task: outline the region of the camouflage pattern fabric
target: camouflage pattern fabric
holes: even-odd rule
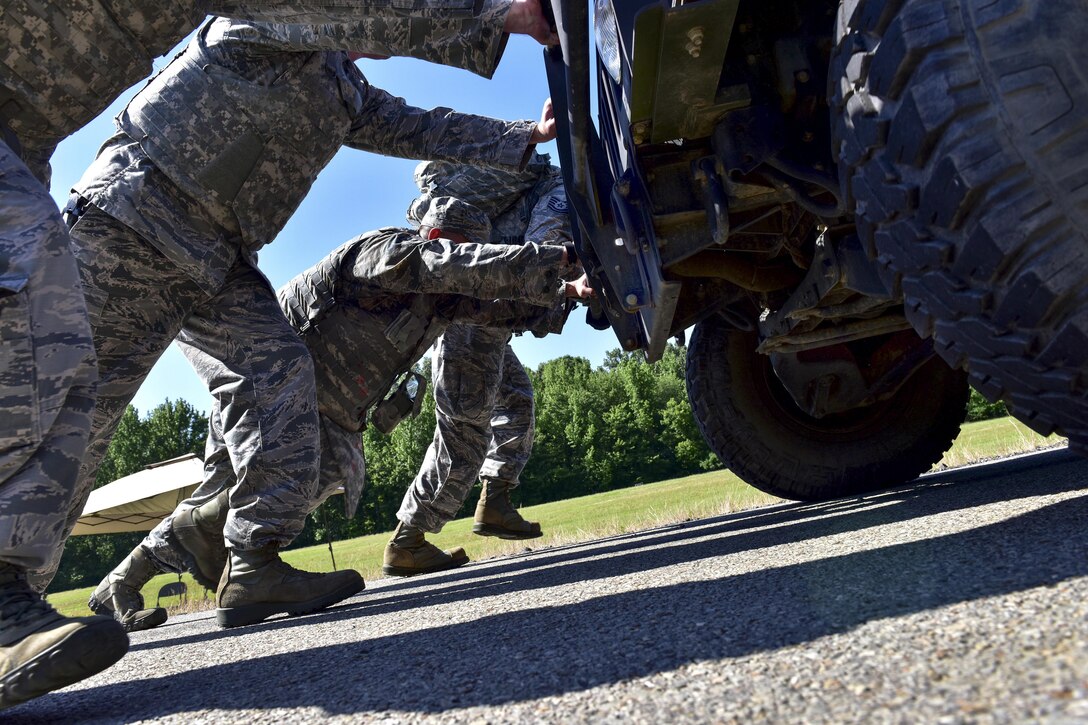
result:
[[[442,239],[425,241],[409,230],[389,228],[361,235],[341,246],[314,267],[297,276],[278,292],[281,306],[311,352],[317,373],[321,431],[321,482],[306,511],[311,511],[343,485],[347,515],[353,515],[365,483],[365,458],[360,444],[367,410],[407,371],[450,323],[503,326],[508,329],[528,329],[543,333],[560,331],[570,307],[559,293],[562,251],[553,247],[453,243]],[[218,404],[212,412],[203,483],[179,508],[200,506],[234,482],[234,470],[228,459]],[[161,522],[142,543],[163,568],[179,572],[184,564],[167,539],[172,517]],[[318,297],[336,301],[329,307]]]
[[[66,534],[65,521],[80,460],[83,456],[92,412],[97,370],[78,273],[56,207],[47,190],[7,145],[0,141],[0,343],[0,400],[4,412],[0,424],[0,560],[23,569],[41,568]]]
[[[121,132],[109,140],[76,188],[98,212],[74,226],[72,235],[81,267],[104,382],[84,462],[68,514],[68,532],[76,524],[123,409],[174,335],[213,394],[230,397],[222,411],[223,433],[243,489],[232,490],[226,537],[233,547],[247,549],[290,541],[300,530],[317,485],[319,440],[312,367],[307,352],[285,320],[266,282],[253,267],[250,253],[264,242],[247,238],[243,221],[274,209],[283,223],[321,170],[313,162],[260,171],[244,206],[209,194],[187,194],[171,174],[156,165],[143,144]],[[527,154],[530,122],[506,122],[442,110],[422,111],[371,87],[341,53],[264,52],[253,48],[250,26],[221,20],[212,23],[191,43],[220,64],[204,70],[246,98],[230,79],[250,75],[277,78],[293,89],[295,104],[263,103],[247,84],[251,105],[244,112],[237,102],[216,107],[216,118],[225,127],[241,127],[258,113],[267,128],[309,129],[314,138],[304,139],[316,158],[328,160],[342,143],[420,158],[429,154],[519,165]],[[198,147],[208,106],[185,103],[184,83],[171,89],[172,126],[190,131],[183,148]],[[48,581],[60,555],[59,550],[39,576]],[[150,83],[132,102],[138,105],[158,87]],[[189,70],[175,62],[158,79],[169,81],[173,69]],[[264,223],[268,240],[280,230]],[[319,123],[308,115],[319,108],[324,116]],[[314,64],[333,73],[309,73]],[[129,295],[124,309],[113,304]],[[299,125],[299,115],[313,122]],[[239,346],[250,354],[241,360]]]
[[[533,422],[532,390],[523,367],[507,343],[510,338],[509,330],[458,325],[448,328],[436,343],[432,355],[432,372],[436,419],[434,436],[415,479],[405,495],[397,515],[400,521],[435,534],[456,515],[480,474],[489,453],[493,451],[496,457],[490,468],[515,480],[531,453]],[[511,378],[518,372],[524,380],[506,384],[504,372],[508,364]],[[493,423],[500,429],[507,426],[500,445],[494,440]],[[505,416],[499,412],[499,389],[511,394],[502,406]]]
[[[369,408],[380,400],[395,380],[415,363],[450,323],[500,324],[508,328],[559,331],[568,313],[559,276],[563,250],[535,245],[511,246],[456,244],[444,239],[425,241],[409,230],[386,229],[366,234],[347,243],[316,266],[292,280],[280,292],[281,304],[295,328],[301,331],[315,363],[319,411],[344,430],[362,431]],[[304,311],[315,309],[319,296],[338,301],[315,320]],[[349,511],[361,493],[362,480],[347,480]]]
[[[436,427],[433,439],[415,480],[405,495],[397,517],[404,523],[436,533],[457,513],[478,477],[515,488],[533,447],[534,411],[531,383],[509,342],[510,328],[451,326],[436,344],[432,358],[433,387],[436,403]],[[417,166],[416,179],[422,194],[408,209],[409,220],[425,210],[428,197],[451,195],[472,203],[492,215],[492,243],[520,244],[524,240],[557,245],[571,241],[566,198],[559,169],[550,164],[547,155],[535,154],[523,170],[512,172],[431,161]],[[570,267],[563,273],[571,277],[578,272]]]
[[[86,454],[68,516],[66,534],[74,527],[92,487],[96,471],[123,412],[155,362],[175,337],[216,401],[222,436],[229,446],[230,462],[241,482],[232,492],[232,509],[227,519],[226,536],[234,547],[255,548],[272,543],[288,544],[301,529],[317,478],[317,415],[310,356],[284,318],[269,282],[244,258],[238,257],[220,290],[204,290],[139,234],[95,207],[90,207],[69,232],[90,303],[88,307],[100,369],[99,397]],[[42,576],[48,580],[59,559],[59,551]]]
[[[347,50],[377,55],[404,56],[463,69],[489,79],[493,76],[504,50],[508,37],[502,30],[509,7],[509,0],[487,0],[473,17],[435,17],[391,18],[375,15],[357,23],[325,24],[290,24],[277,26],[274,34],[295,50]]]
[[[280,293],[280,301],[293,327],[301,331],[314,359],[318,382],[320,411],[348,430],[362,431],[366,410],[383,396],[396,377],[417,361],[447,325],[454,323],[498,324],[519,329],[555,329],[557,316],[565,319],[566,303],[559,278],[563,249],[535,245],[505,246],[486,244],[457,244],[444,239],[425,241],[409,230],[389,228],[366,234],[343,245],[317,265],[289,282]],[[313,300],[322,297],[335,301],[315,319],[311,310],[323,306]]]
[[[190,315],[176,341],[179,347],[218,403],[221,430],[238,482],[231,492],[224,534],[231,547],[250,551],[273,544],[286,546],[303,528],[309,505],[316,495],[319,467],[319,429],[312,363],[307,350],[284,319],[270,283],[246,262],[238,276],[230,276],[211,308]]]
[[[172,525],[173,517],[185,510],[195,508],[211,500],[225,488],[233,488],[236,482],[235,474],[228,450],[224,442],[218,401],[214,401],[209,415],[209,431],[205,446],[203,476],[201,484],[182,502],[177,506],[174,512],[154,527],[140,544],[156,563],[159,570],[183,573],[186,569],[186,560],[168,542],[168,532]]]
[[[433,230],[458,230],[454,232],[447,232],[460,234],[468,240],[479,239],[486,241],[491,237],[491,220],[478,208],[453,197],[431,197],[429,206],[419,222],[420,236],[430,236]]]
[[[310,50],[347,50],[390,55],[410,55],[491,76],[505,45],[504,23],[510,0],[406,0],[392,3],[387,0],[118,0],[10,0],[0,14],[0,45],[6,49],[0,57],[0,122],[9,124],[25,146],[52,149],[57,143],[93,119],[125,89],[150,73],[153,59],[167,52],[175,43],[197,27],[208,14],[284,23],[284,37]],[[48,183],[48,153],[25,159],[39,178]]]
[[[407,218],[412,225],[417,225],[431,198],[445,196],[457,198],[478,208],[495,222],[518,203],[521,209],[502,221],[521,231],[517,239],[508,243],[520,244],[525,239],[541,243],[556,241],[569,241],[570,234],[563,234],[563,224],[551,224],[552,233],[548,239],[525,236],[536,202],[562,185],[561,169],[550,164],[550,155],[534,152],[523,168],[516,171],[505,169],[493,169],[435,160],[421,162],[415,169],[414,178],[421,195],[408,207]],[[560,190],[558,198],[565,213],[565,194]],[[545,226],[548,216],[542,213],[540,223]],[[493,235],[492,241],[507,243]]]
[[[154,527],[140,544],[155,562],[159,571],[183,573],[187,565],[183,556],[171,545],[169,533],[174,517],[183,511],[198,507],[216,497],[224,488],[233,489],[237,479],[223,435],[219,406],[214,404],[209,416],[209,433],[205,449],[203,480],[190,496],[179,504],[173,513]],[[316,496],[310,500],[306,514],[310,513],[338,491],[347,480],[355,478],[362,482],[365,478],[365,464],[358,433],[342,430],[323,415],[320,419],[321,461],[320,487]]]
[[[254,25],[218,20],[203,29],[179,58],[133,99],[119,118],[120,126],[133,130],[132,119],[170,119],[162,140],[173,139],[169,149],[123,131],[106,142],[95,161],[75,187],[79,193],[153,242],[166,239],[158,248],[208,288],[217,289],[241,242],[251,252],[273,239],[310,188],[318,173],[343,145],[408,158],[451,158],[518,167],[526,155],[533,122],[507,122],[438,108],[428,111],[408,106],[404,101],[370,85],[342,53],[301,53],[285,51]],[[199,201],[198,221],[183,223],[198,230],[217,229],[224,233],[174,234],[173,224],[148,211],[144,178],[152,167],[169,178],[187,197]],[[264,129],[280,129],[259,144],[261,158],[277,159],[282,165],[256,164],[238,157],[250,154],[245,143],[230,144],[223,131],[250,128],[256,116]],[[271,78],[287,93],[271,94],[258,83],[240,82],[238,78]],[[192,86],[193,64],[199,60],[204,81]],[[224,80],[217,90],[206,85],[212,77]],[[236,168],[250,170],[245,177],[229,177]],[[236,189],[228,194],[218,193],[228,185]],[[262,109],[260,115],[241,109]]]
[[[213,10],[247,18],[314,23],[352,23],[351,30],[321,25],[307,31],[312,38],[340,33],[358,42],[352,49],[380,53],[413,53],[428,60],[453,63],[490,76],[506,42],[501,29],[509,1],[427,0],[405,3],[329,0],[249,0],[245,2],[204,2],[133,0],[77,0],[65,2],[13,0],[0,11],[0,43],[6,49],[0,60],[0,183],[0,254],[5,261],[0,289],[4,309],[0,392],[9,410],[26,413],[7,416],[0,453],[0,559],[28,569],[49,569],[66,534],[64,521],[73,502],[75,472],[84,451],[94,403],[95,358],[76,274],[67,246],[67,235],[46,189],[50,178],[48,161],[57,143],[96,116],[123,90],[150,71],[152,59],[166,51]]]

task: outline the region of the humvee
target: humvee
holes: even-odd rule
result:
[[[623,348],[658,358],[668,340],[690,331],[686,383],[697,422],[712,449],[743,479],[769,493],[797,500],[822,500],[895,485],[913,478],[936,463],[960,430],[971,384],[990,400],[1003,399],[1014,414],[1040,433],[1063,432],[1078,449],[1088,440],[1088,112],[1088,24],[1075,0],[595,0],[591,19],[587,0],[550,0],[562,46],[545,51],[545,61],[559,128],[559,149],[579,250],[601,300],[589,323],[614,330]]]

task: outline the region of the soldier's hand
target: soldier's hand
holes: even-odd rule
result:
[[[556,138],[556,124],[551,100],[549,97],[545,102],[542,110],[540,119],[531,134],[530,139],[530,143],[546,143]]]
[[[596,297],[596,292],[589,285],[587,275],[583,274],[581,277],[574,281],[565,283],[565,296],[569,298],[587,299]]]
[[[507,14],[504,26],[504,31],[511,34],[526,34],[533,38],[543,45],[556,45],[560,42],[557,34],[553,32],[543,13],[541,2],[550,2],[550,0],[512,0],[510,9]]]

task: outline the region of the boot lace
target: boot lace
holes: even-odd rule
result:
[[[0,592],[0,629],[8,629],[20,626],[32,621],[44,619],[53,616],[59,616],[51,606],[27,585],[25,581],[19,581],[5,587],[6,591]]]
[[[277,560],[272,566],[283,576],[288,577],[313,580],[325,577],[325,573],[314,572],[298,569],[281,560]]]

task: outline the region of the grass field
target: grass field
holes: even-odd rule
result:
[[[441,534],[427,538],[444,549],[463,545],[471,558],[478,560],[524,550],[580,541],[750,508],[779,501],[745,484],[729,471],[718,471],[524,508],[523,513],[527,519],[541,521],[546,535],[530,542],[512,542],[472,535],[470,519],[459,519],[447,525]],[[1055,436],[1043,438],[1010,417],[965,425],[952,449],[946,455],[937,468],[955,467],[1058,445],[1064,440]],[[367,579],[379,579],[382,553],[389,534],[384,533],[333,543],[336,568],[355,568]],[[322,545],[284,552],[283,558],[294,566],[313,571],[329,571],[333,568],[328,546]],[[86,603],[93,587],[48,595],[50,603],[66,615],[87,615]],[[160,603],[178,612],[214,607],[214,597],[185,574],[190,594],[187,602],[165,599]],[[156,603],[155,594],[163,584],[177,580],[177,575],[163,575],[155,578],[142,590],[149,606]]]

